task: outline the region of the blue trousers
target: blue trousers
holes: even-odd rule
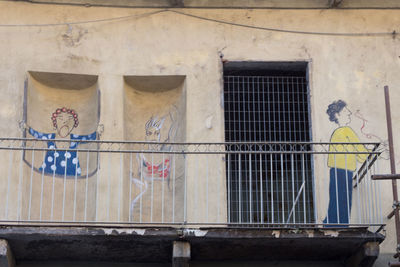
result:
[[[352,182],[353,172],[347,170],[336,168],[331,168],[330,171],[329,198],[329,204],[328,208],[327,215],[323,222],[325,224],[349,224],[351,210],[352,200]]]

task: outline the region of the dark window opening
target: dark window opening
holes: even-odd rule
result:
[[[251,62],[229,62],[224,65],[224,92],[225,142],[306,142],[311,141],[311,136],[309,114],[309,97],[307,77],[307,62],[281,62],[277,63]],[[309,223],[314,221],[313,201],[312,166],[310,154],[285,154],[262,153],[258,154],[228,154],[227,159],[227,176],[229,219],[231,223]]]

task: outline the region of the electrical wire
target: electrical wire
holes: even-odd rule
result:
[[[202,20],[229,25],[239,27],[249,28],[253,29],[269,31],[287,33],[297,34],[314,35],[338,36],[353,36],[357,37],[364,36],[394,36],[398,34],[396,31],[390,32],[385,32],[363,33],[345,33],[323,32],[303,31],[289,30],[274,28],[270,28],[237,23],[229,22],[221,20],[208,18],[195,15],[175,10],[168,10],[171,12],[190,17]]]
[[[149,12],[137,15],[131,15],[112,18],[108,18],[95,20],[82,21],[70,22],[59,23],[41,24],[0,24],[0,27],[40,27],[55,26],[70,25],[83,24],[105,22],[124,20],[143,17],[151,16],[160,13],[169,12],[205,21],[223,24],[237,27],[260,30],[293,34],[311,35],[328,36],[336,36],[359,37],[369,37],[390,36],[395,37],[399,34],[395,30],[391,32],[370,32],[372,33],[364,32],[353,33],[333,32],[326,32],[304,31],[290,30],[257,26],[245,24],[236,23],[223,20],[215,19],[196,15],[190,14],[176,10],[168,9],[156,10],[158,11]]]
[[[150,16],[159,13],[167,11],[168,10],[159,10],[157,11],[149,12],[137,15],[130,15],[118,17],[101,19],[93,20],[82,21],[70,22],[52,23],[40,24],[0,24],[0,27],[44,27],[63,26],[68,25],[87,24],[92,23],[107,22],[123,20],[140,18]]]

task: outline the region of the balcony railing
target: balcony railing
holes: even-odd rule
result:
[[[371,180],[371,175],[378,171],[379,153],[376,143],[173,143],[113,141],[73,141],[80,145],[72,146],[71,141],[16,138],[1,138],[0,143],[1,166],[0,171],[0,220],[2,224],[24,223],[33,224],[120,224],[180,226],[185,225],[209,225],[227,227],[338,227],[358,226],[379,228],[382,224],[381,203],[379,183]]]

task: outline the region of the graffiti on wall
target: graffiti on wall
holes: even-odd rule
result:
[[[135,174],[131,174],[131,179],[133,183],[138,189],[140,192],[131,202],[130,210],[133,218],[134,209],[137,203],[143,196],[146,193],[150,183],[157,182],[165,182],[169,187],[171,176],[171,166],[173,159],[170,154],[164,154],[163,151],[170,151],[172,147],[167,143],[174,142],[179,126],[177,118],[177,108],[173,105],[173,109],[166,115],[161,116],[153,115],[147,120],[144,126],[144,139],[147,143],[147,150],[151,151],[162,152],[160,153],[141,153],[137,154],[138,169]],[[162,132],[167,133],[164,137]],[[167,126],[168,130],[163,131]]]
[[[78,147],[90,141],[97,139],[99,134],[97,131],[86,135],[82,135],[74,134],[73,132],[79,125],[79,120],[78,113],[73,109],[65,107],[59,107],[50,115],[50,121],[53,127],[54,131],[53,133],[46,133],[37,130],[23,123],[23,128],[33,137],[37,139],[46,140],[46,145],[47,149],[42,164],[38,167],[33,166],[33,169],[45,175],[50,175],[66,177],[87,177],[87,175],[83,175],[77,151]],[[68,139],[70,140],[67,147],[62,147],[63,142],[56,142],[61,139]],[[25,160],[28,165],[32,164]]]
[[[353,173],[356,169],[357,162],[362,163],[366,160],[368,154],[347,154],[329,154],[327,164],[330,169],[329,174],[329,203],[326,217],[323,221],[324,224],[348,224],[350,220],[352,201],[352,183]],[[353,129],[349,126],[352,120],[352,113],[344,100],[338,100],[332,102],[328,107],[327,112],[330,121],[338,125],[330,137],[330,143],[340,142],[347,143],[359,143],[360,139]],[[329,149],[330,152],[368,152],[368,149],[363,145],[334,145],[330,144]]]

